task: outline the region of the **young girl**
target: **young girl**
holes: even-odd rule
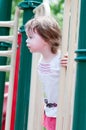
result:
[[[58,94],[59,90],[58,89],[59,85],[59,81],[60,69],[61,64],[64,66],[68,65],[67,64],[67,59],[66,57],[61,60],[61,54],[60,47],[59,47],[61,43],[61,32],[57,23],[52,17],[48,16],[39,16],[41,17],[31,19],[31,20],[27,22],[25,28],[26,26],[26,32],[28,39],[27,37],[26,43],[27,41],[27,46],[31,53],[36,53],[36,52],[41,54],[41,57],[38,63],[38,69],[39,77],[41,81],[43,86],[44,96],[44,104],[45,102],[44,111],[44,126],[46,129],[47,130],[55,130],[56,124],[56,118],[58,106]]]

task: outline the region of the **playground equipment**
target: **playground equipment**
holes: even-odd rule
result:
[[[74,94],[75,78],[75,68],[74,55],[75,57],[74,52],[75,48],[76,50],[77,44],[77,32],[78,26],[77,26],[79,14],[79,7],[78,9],[79,5],[78,0],[74,1],[75,0],[66,0],[65,3],[64,12],[64,16],[63,31],[62,48],[62,55],[64,55],[67,51],[68,53],[68,64],[67,69],[66,71],[63,67],[61,70],[60,85],[59,92],[60,90],[59,97],[58,109],[58,113],[57,118],[58,116],[57,125],[57,130],[68,130],[72,129],[72,122],[73,106],[73,102],[74,98],[73,100],[74,95],[72,94]]]
[[[18,7],[24,11],[23,16],[23,26],[21,27],[22,39],[21,47],[20,64],[19,76],[18,83],[18,89],[17,102],[16,113],[15,126],[15,130],[22,130],[27,129],[28,115],[29,99],[31,78],[31,72],[32,56],[30,52],[29,52],[27,47],[26,46],[26,37],[27,39],[26,34],[24,28],[25,23],[34,16],[33,11],[33,9],[37,7],[40,3],[41,5],[42,0],[36,1],[26,0],[23,2],[19,3]]]
[[[11,114],[11,118],[10,129],[13,130],[14,130],[14,127],[15,123],[14,125],[16,113],[16,106],[17,98],[18,84],[19,71],[20,59],[20,50],[21,46],[22,36],[20,32],[18,32],[17,46],[16,59],[15,69],[14,82],[13,93],[12,104],[12,108],[11,112],[12,110]]]
[[[56,130],[85,130],[86,128],[86,119],[85,115],[86,103],[85,99],[86,91],[86,82],[82,75],[85,77],[86,73],[86,46],[85,35],[86,29],[85,24],[86,18],[85,14],[86,10],[85,5],[86,5],[86,1],[84,0],[78,1],[80,0],[65,0],[64,17],[63,31],[62,48],[62,57],[68,50],[68,55],[69,57],[67,70],[63,69],[64,68],[61,69],[60,86],[59,101],[58,105],[57,122]],[[26,38],[24,29],[23,27],[22,32],[23,36],[21,50],[20,67],[19,80],[18,87],[18,91],[17,106],[16,111],[15,130],[35,130],[42,130],[41,121],[41,117],[43,112],[42,109],[42,100],[41,91],[40,85],[38,81],[36,69],[39,56],[40,55],[35,55],[31,56],[28,51],[25,44],[25,40]],[[14,77],[15,65],[15,61],[17,45],[17,36],[18,26],[19,8],[16,9],[15,17],[14,21],[2,22],[0,22],[0,27],[5,26],[5,27],[14,28],[14,35],[12,36],[0,36],[0,41],[7,41],[12,43],[12,50],[6,50],[0,51],[0,56],[2,56],[11,57],[11,67],[10,65],[0,66],[0,71],[9,71],[10,73],[10,78],[8,94],[7,110],[6,121],[5,130],[10,130],[12,103],[13,91]],[[33,3],[29,1],[25,1],[19,5],[20,8],[25,9],[24,16],[23,24],[34,15],[32,11],[33,11],[34,8],[35,18],[39,15],[46,15],[46,4],[43,4],[39,5],[41,2],[36,3],[36,2]],[[75,65],[74,58],[75,57],[74,52],[76,50],[77,56],[75,59],[77,62],[77,66]],[[32,64],[32,70],[27,71],[27,67],[31,68],[31,62]],[[28,101],[29,99],[29,89],[30,91],[30,96],[33,100]],[[73,65],[73,63],[75,66],[75,71]],[[76,72],[75,76],[72,74]],[[31,90],[30,87],[30,82],[31,84]],[[28,109],[28,104],[30,105]],[[31,74],[31,79],[30,76],[30,72]],[[78,46],[78,50],[75,49],[77,49]],[[75,96],[75,101],[74,99]]]
[[[4,1],[0,1],[0,21],[7,21],[5,20],[9,21],[10,19],[11,10],[12,0],[7,0],[9,1],[2,0]],[[2,117],[2,113],[3,99],[4,90],[5,82],[5,77],[6,73],[4,72],[0,72],[0,130],[1,128]],[[10,44],[5,42],[0,42],[0,50],[8,50],[6,49],[10,48]],[[9,35],[9,29],[7,28],[3,28],[3,30],[1,26],[0,28],[0,36]],[[7,57],[2,57],[1,55],[0,60],[0,65],[5,65],[7,61]],[[3,14],[4,11],[4,16]],[[9,11],[8,9],[9,7]]]
[[[8,97],[7,108],[6,117],[6,121],[5,130],[9,130],[10,128],[11,113],[12,101],[13,91],[14,79],[15,65],[16,52],[17,46],[17,40],[18,26],[19,9],[20,8],[16,8],[15,18],[14,21],[3,22],[5,21],[0,22],[0,27],[5,27],[14,28],[13,31],[13,35],[9,36],[0,36],[0,41],[4,42],[2,41],[4,41],[12,43],[12,48],[11,50],[1,51],[0,52],[0,56],[8,56],[6,57],[10,56],[11,58],[11,64],[9,65],[4,65],[0,66],[0,71],[6,71],[4,72],[9,71],[10,73],[9,84]]]
[[[27,69],[27,67],[31,68],[31,54],[29,53],[27,48],[26,45],[25,40],[26,42],[26,37],[25,32],[23,27],[21,28],[22,36],[22,43],[21,50],[20,65],[20,70],[18,84],[19,87],[18,88],[17,102],[16,115],[15,124],[15,128],[16,130],[19,129],[17,130],[22,129],[20,130],[25,129],[27,129],[27,124],[28,112],[27,114],[28,110],[28,106],[29,102],[28,97],[29,97],[30,81],[30,70],[31,69],[25,70],[25,68]],[[24,13],[24,17],[23,24],[25,24],[27,20],[31,18],[33,15],[33,9],[42,2],[41,1],[41,0],[39,1],[41,2],[33,1],[28,1],[24,0],[26,1],[20,3],[19,6],[19,8],[23,9],[24,11],[25,9]],[[8,127],[10,127],[10,119],[9,122],[7,126]],[[4,129],[8,129],[10,128],[6,128]],[[8,107],[7,109],[9,109]],[[20,119],[20,123],[19,121]],[[30,15],[27,15],[28,14]],[[16,27],[16,24],[15,25]],[[27,74],[26,72],[27,71]],[[23,109],[20,109],[21,108]]]
[[[43,107],[43,96],[42,90],[41,86],[40,88],[41,84],[38,78],[37,70],[37,66],[39,58],[40,55],[38,54],[33,54],[32,57],[32,63],[31,76],[31,80],[30,99],[29,109],[28,124],[28,129],[32,130],[36,129],[34,130],[42,130],[43,128],[42,123]],[[50,13],[50,8],[48,3],[46,2],[44,2],[41,4],[32,11],[35,13],[35,17],[39,16],[48,15],[49,17]]]
[[[78,110],[82,110],[76,107],[75,110],[76,113],[73,115],[73,107],[75,107],[76,105],[74,106],[74,94],[77,94],[75,99],[78,100],[78,103],[75,102],[78,106],[79,107],[81,108],[81,106],[79,106],[79,97],[80,92],[74,92],[76,91],[75,86],[76,85],[78,90],[80,91],[80,86],[76,84],[77,78],[75,72],[76,74],[76,68],[81,69],[80,68],[80,65],[79,68],[78,67],[81,61],[81,67],[84,67],[86,58],[85,55],[86,50],[83,49],[75,51],[78,53],[78,57],[75,59],[80,62],[76,65],[74,61],[75,55],[74,51],[77,49],[78,43],[79,32],[80,23],[79,25],[80,19],[80,11],[82,11],[81,15],[82,14],[83,16],[85,10],[83,9],[81,9],[84,7],[85,1],[83,0],[82,4],[77,0],[76,1],[72,0],[65,0],[64,19],[63,31],[62,48],[62,57],[67,51],[69,57],[67,70],[66,70],[62,68],[61,71],[60,88],[58,108],[57,119],[57,125],[56,129],[59,130],[70,130],[74,129],[74,130],[78,129],[82,130],[82,127],[84,130],[86,129],[83,125],[83,122],[82,122],[84,119],[85,117],[84,115],[80,116],[83,119],[81,120],[82,124],[81,123],[79,128],[78,120],[80,123],[80,120]],[[34,68],[38,66],[35,65],[36,62],[33,61],[32,67],[33,65],[32,72],[32,77],[36,84],[35,85],[32,81],[31,83],[32,85],[31,94],[31,99],[33,99],[35,94],[35,101],[31,100],[32,101],[31,104],[30,110],[33,108],[33,113],[31,113],[32,117],[29,114],[29,119],[30,117],[28,128],[34,130],[34,129],[38,130],[39,126],[36,122],[38,120],[40,120],[40,116],[39,118],[38,115],[41,115],[42,111],[42,107],[40,106],[40,108],[37,108],[37,103],[38,105],[40,101],[40,105],[41,105],[40,92],[38,91],[39,87],[39,84],[36,82],[38,81],[37,76],[38,75],[34,76],[35,71]],[[86,82],[82,80],[84,83],[84,85],[81,83],[80,78],[80,77],[82,74],[80,75],[78,71],[78,79],[80,83],[80,85],[83,85],[83,89],[85,90],[85,88]],[[82,95],[84,102],[82,100],[81,103],[85,108],[84,104],[85,102],[83,95]],[[84,48],[85,44],[84,43],[83,47],[79,45],[79,47]],[[83,115],[85,111],[83,107]],[[80,56],[79,54],[81,53],[82,55]],[[81,74],[82,71],[79,70]],[[74,120],[73,116],[76,118]],[[85,97],[85,92],[83,92],[84,94]],[[83,35],[82,38],[84,39]],[[83,57],[81,56],[84,55]],[[85,67],[83,70],[84,71]],[[77,122],[76,124],[74,123]],[[81,8],[79,7],[83,7]],[[37,60],[36,58],[35,60]],[[78,98],[77,96],[78,94]],[[31,119],[31,123],[30,121]],[[30,126],[31,124],[31,128]],[[84,73],[85,75],[85,72]],[[37,112],[37,115],[36,114]],[[41,127],[40,128],[41,130]]]
[[[81,0],[79,4],[80,10],[79,21],[79,25],[78,40],[78,46],[76,51],[77,57],[75,59],[77,63],[76,79],[75,95],[74,106],[73,121],[73,128],[71,129],[76,130],[83,130],[81,129],[85,130],[86,128],[86,79],[83,77],[86,77],[86,36],[85,38],[86,30],[86,24],[85,26],[86,18],[86,7],[85,9],[86,2],[85,0]]]

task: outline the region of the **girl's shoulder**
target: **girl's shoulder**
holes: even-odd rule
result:
[[[61,59],[61,51],[59,50],[55,57],[54,57],[52,61],[55,61],[56,59],[56,61]]]
[[[61,51],[59,50],[57,54],[48,62],[46,62],[43,60],[43,56],[41,55],[39,60],[38,63],[47,64],[51,64],[56,62],[57,63],[60,61],[61,57]]]

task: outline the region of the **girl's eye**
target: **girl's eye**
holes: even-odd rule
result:
[[[33,36],[29,36],[30,40],[32,37]]]

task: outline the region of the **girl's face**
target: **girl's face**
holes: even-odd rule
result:
[[[36,32],[31,32],[28,36],[27,41],[26,39],[27,46],[30,51],[30,52],[34,53],[32,52],[37,52],[42,53],[45,45],[46,43],[40,35],[35,31]]]

